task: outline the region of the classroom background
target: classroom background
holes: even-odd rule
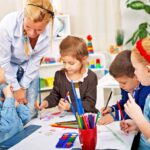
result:
[[[147,23],[150,15],[143,10],[138,10],[132,6],[128,4],[134,1],[132,0],[84,0],[51,0],[54,7],[56,16],[63,24],[62,28],[56,38],[53,39],[53,45],[49,48],[49,52],[43,63],[40,68],[41,86],[41,91],[40,91],[42,98],[45,97],[53,85],[53,78],[56,70],[62,68],[62,64],[59,61],[59,44],[64,37],[70,34],[81,37],[85,39],[87,43],[89,51],[89,63],[88,67],[95,71],[98,76],[99,80],[98,88],[98,104],[96,105],[99,109],[105,103],[104,101],[108,96],[111,90],[113,91],[113,95],[110,104],[113,103],[113,99],[119,99],[120,92],[118,87],[118,83],[108,76],[103,77],[108,71],[109,66],[112,61],[118,53],[120,51],[123,49],[130,49],[132,46],[134,41],[132,39],[127,45],[126,43],[133,35],[134,31],[140,30],[138,26],[142,23]],[[24,6],[25,0],[6,0],[4,1],[0,1],[0,6],[8,6],[6,7],[1,7],[0,20],[7,14],[12,11],[21,10]],[[142,0],[143,3],[148,4],[150,3],[150,0]],[[99,99],[100,97],[104,99],[103,100]],[[149,30],[148,28],[144,30]],[[46,71],[49,69],[49,72]]]

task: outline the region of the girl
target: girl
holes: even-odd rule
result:
[[[141,150],[149,150],[150,148],[150,93],[147,97],[144,108],[144,117],[141,110],[139,106],[135,103],[134,99],[130,96],[130,97],[126,104],[124,105],[126,113],[134,120],[129,120],[121,122],[121,127],[125,132],[129,132],[136,129],[140,130],[141,134],[140,141],[138,149]],[[147,38],[139,40],[136,44],[136,46],[133,50],[131,55],[131,59],[133,66],[135,69],[135,74],[140,82],[144,85],[146,86],[150,85],[150,37]]]
[[[14,93],[14,97],[18,102],[22,102],[24,103],[28,102],[28,105],[30,109],[31,117],[36,116],[36,112],[34,107],[34,103],[37,99],[38,93],[38,80],[39,82],[38,72],[41,58],[45,55],[50,45],[50,37],[51,23],[53,24],[54,19],[54,15],[53,8],[49,0],[27,0],[26,5],[23,12],[15,12],[8,15],[1,21],[0,26],[0,34],[1,32],[0,41],[0,66],[5,70],[7,82],[12,84]]]
[[[57,105],[60,110],[70,110],[70,105],[67,100],[63,99],[66,97],[66,94],[69,90],[72,102],[75,108],[75,105],[76,107],[70,81],[72,80],[73,82],[78,84],[82,102],[85,112],[97,112],[97,109],[95,108],[97,91],[97,77],[95,73],[90,70],[86,68],[87,64],[88,52],[86,44],[84,40],[80,38],[73,36],[68,36],[61,42],[60,47],[60,51],[61,59],[64,64],[64,69],[56,72],[54,82],[54,87],[50,94],[46,97],[41,105],[42,108],[48,108],[53,107]]]
[[[0,82],[1,86],[0,91],[0,127],[0,143],[8,139],[14,135],[18,132],[22,130],[23,130],[23,125],[28,122],[30,118],[29,111],[28,107],[22,104],[18,104],[15,100],[12,93],[10,85],[6,85],[5,82],[4,71],[1,67],[0,70]]]

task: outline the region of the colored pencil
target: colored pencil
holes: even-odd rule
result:
[[[112,95],[112,91],[111,91],[109,96],[105,107],[104,110],[106,109],[110,100]]]
[[[99,116],[100,116],[100,112],[98,112],[96,116],[96,124],[97,124]]]
[[[120,103],[121,102],[117,101],[117,105],[121,115],[121,117],[124,121],[124,116],[121,108]]]
[[[67,126],[63,125],[51,124],[52,127],[65,128],[74,129],[76,129],[79,128],[74,126],[73,128],[73,125],[69,126],[68,124]]]

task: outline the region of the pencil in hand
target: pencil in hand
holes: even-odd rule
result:
[[[120,114],[122,118],[122,120],[125,120],[125,118],[122,111],[120,104],[119,100],[118,102],[117,100],[117,105],[120,112]]]
[[[106,104],[105,108],[104,109],[105,111],[107,107],[112,95],[112,91],[111,91],[107,101]]]

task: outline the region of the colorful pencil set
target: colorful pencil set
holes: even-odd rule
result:
[[[74,96],[75,102],[76,102],[77,112],[75,112],[75,109],[73,108],[74,110],[71,111],[73,111],[77,121],[78,125],[79,128],[82,129],[91,129],[95,128],[98,120],[98,118],[100,114],[99,112],[96,116],[96,114],[89,113],[85,114],[84,111],[84,109],[82,105],[82,101],[81,101],[80,97],[77,96],[77,92],[75,91],[78,91],[77,87],[76,89],[74,84],[71,80],[71,84]]]
[[[77,129],[78,127],[77,121],[76,120],[74,121],[70,121],[62,122],[58,122],[50,125],[53,127],[64,128],[74,129]]]
[[[87,114],[79,115],[77,113],[77,117],[78,127],[81,129],[92,129],[96,127],[97,122],[98,118],[97,120],[98,116],[98,114],[96,115],[97,114],[88,113]]]
[[[77,133],[64,133],[61,137],[56,145],[56,148],[68,148],[72,147],[74,143],[76,138],[78,135]]]

